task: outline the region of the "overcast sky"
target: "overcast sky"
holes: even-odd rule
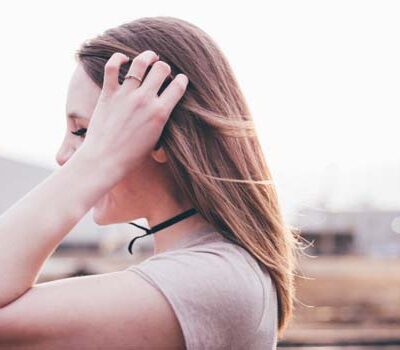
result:
[[[251,108],[266,158],[274,177],[285,208],[314,205],[317,198],[327,199],[332,206],[349,207],[365,202],[383,207],[400,207],[400,143],[399,138],[400,94],[400,1],[242,1],[235,3],[231,1],[97,1],[14,1],[0,7],[0,38],[3,52],[0,58],[1,96],[0,156],[7,157],[56,168],[55,155],[64,135],[66,93],[70,77],[75,67],[73,53],[83,41],[100,33],[109,28],[140,17],[162,15],[175,16],[192,22],[208,32],[217,42],[229,59]]]

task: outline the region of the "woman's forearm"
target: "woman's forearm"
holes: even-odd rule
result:
[[[121,65],[129,61],[129,57],[116,51],[105,64],[103,86],[91,118],[84,142],[67,162],[5,212],[0,218],[0,309],[19,297],[34,285],[42,265],[64,237],[74,227],[99,199],[112,189],[121,179],[132,171],[134,167],[138,167],[154,148],[172,111],[182,97],[189,82],[187,77],[181,73],[176,75],[161,95],[157,95],[162,83],[172,70],[166,62],[161,62],[150,70],[144,83],[134,87],[133,80],[119,84],[118,78]],[[144,77],[148,67],[160,59],[154,51],[146,50],[133,59],[128,73]]]
[[[56,170],[48,177],[6,211],[0,218],[0,307],[3,307],[23,294],[35,284],[39,271],[46,260],[57,247],[60,242],[83,217],[100,198],[111,189],[117,180],[115,170],[109,163],[96,161],[81,147],[68,162]]]

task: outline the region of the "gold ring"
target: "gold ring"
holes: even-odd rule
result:
[[[125,79],[132,79],[130,78],[138,80],[141,84],[142,81],[143,80],[133,75],[127,75],[126,74]]]

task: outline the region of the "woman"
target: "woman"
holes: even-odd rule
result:
[[[283,221],[275,189],[260,146],[249,109],[228,62],[214,41],[199,28],[183,20],[171,17],[146,17],[114,28],[84,43],[77,53],[77,66],[70,82],[67,99],[67,131],[56,161],[62,166],[2,215],[0,222],[1,263],[0,312],[0,349],[274,349],[291,316],[295,297],[293,279],[299,242],[298,237]],[[116,272],[69,278],[35,285],[41,267],[65,236],[92,207],[95,222],[101,225],[127,222],[145,216],[155,235],[155,254],[141,263]],[[260,62],[255,51],[249,54],[249,63]]]

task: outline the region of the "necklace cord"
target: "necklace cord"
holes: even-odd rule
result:
[[[146,231],[146,233],[140,236],[134,237],[129,244],[128,249],[129,252],[132,256],[132,247],[135,241],[139,238],[141,238],[150,234],[152,234],[172,225],[197,213],[197,210],[194,208],[192,208],[175,216],[156,225],[152,228],[149,229],[145,227],[132,222],[129,222],[129,224],[133,225],[145,231]]]

